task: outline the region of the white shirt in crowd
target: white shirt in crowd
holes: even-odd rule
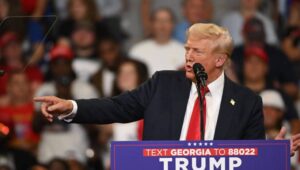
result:
[[[171,40],[167,43],[165,44],[159,44],[153,40],[152,39],[148,39],[148,40],[143,41],[133,46],[129,53],[131,57],[138,60],[143,62],[148,66],[149,74],[152,75],[157,71],[164,70],[176,70],[183,66],[185,61],[185,50],[183,44],[175,40]]]
[[[225,79],[224,73],[222,73],[218,78],[209,84],[208,85],[209,92],[205,94],[206,104],[206,119],[205,136],[205,140],[213,140],[214,138],[215,131],[218,117],[220,108],[223,91],[224,87]],[[194,106],[194,104],[198,96],[197,89],[195,83],[192,83],[192,87],[191,88],[187,106],[185,115],[181,132],[180,139],[181,140],[186,140],[188,129]]]
[[[210,92],[206,94],[206,100],[207,114],[206,119],[205,136],[205,140],[213,140],[215,132],[218,117],[221,103],[225,80],[225,76],[223,72],[217,79],[209,84],[208,85]],[[190,120],[195,102],[197,95],[198,97],[196,88],[194,84],[192,84],[185,115],[180,137],[180,140],[186,140],[186,137]],[[77,103],[73,100],[71,100],[73,104],[73,109],[71,113],[67,115],[60,115],[58,118],[62,120],[63,119],[67,122],[71,122],[77,113],[78,107]]]

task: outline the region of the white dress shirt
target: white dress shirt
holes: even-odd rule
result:
[[[215,132],[218,117],[220,108],[224,85],[225,77],[223,72],[217,79],[210,83],[208,85],[209,92],[205,94],[206,104],[206,119],[205,136],[205,140],[213,140]],[[187,133],[195,102],[197,97],[198,97],[196,85],[197,84],[193,83],[191,88],[187,106],[184,119],[180,137],[180,140],[186,140]]]
[[[205,140],[213,140],[219,113],[221,102],[224,86],[225,80],[224,71],[217,79],[212,82],[208,84],[209,92],[210,93],[206,93],[205,100],[206,98],[206,119],[205,136]],[[183,124],[181,132],[180,140],[186,140],[186,137],[194,105],[195,101],[198,96],[196,86],[193,82],[191,88],[187,106],[186,110]],[[66,115],[60,115],[58,118],[67,122],[71,122],[74,117],[75,117],[78,107],[76,102],[72,100],[73,108],[72,112]]]

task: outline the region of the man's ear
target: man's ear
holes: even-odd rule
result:
[[[223,67],[223,66],[225,63],[227,59],[227,56],[224,54],[217,54],[216,56],[215,63],[217,68]]]

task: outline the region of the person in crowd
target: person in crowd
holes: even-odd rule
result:
[[[100,66],[96,59],[97,54],[96,53],[96,35],[94,26],[89,22],[82,22],[77,24],[71,35],[71,42],[75,57],[72,62],[72,67],[77,77],[77,79],[86,82],[90,79],[90,77],[98,71]]]
[[[211,22],[213,18],[213,5],[211,1],[212,0],[183,0],[182,7],[183,15],[185,19],[176,25],[174,31],[173,37],[177,40],[182,43],[186,43],[186,30],[193,24],[201,22]]]
[[[10,131],[9,127],[4,124],[0,117],[0,159],[1,157],[0,165],[0,169],[3,170],[20,170],[29,169],[36,165],[37,161],[33,154],[31,152],[17,148],[10,146],[10,139],[11,141],[13,131]]]
[[[120,41],[110,36],[107,36],[99,41],[97,46],[98,52],[99,60],[102,64],[101,63],[101,67],[91,78],[91,82],[97,89],[99,95],[103,97],[107,97],[112,95],[113,87],[113,80],[114,82],[116,72],[120,64],[127,56],[123,51],[122,48]]]
[[[19,3],[17,2],[18,0],[13,1],[9,0],[0,0],[0,22],[1,24],[0,35],[4,34],[6,32],[15,32],[19,34],[22,40],[23,38],[26,30],[24,28],[26,27],[25,20],[20,18],[18,19],[9,16],[18,16],[22,15],[21,11],[19,8]]]
[[[244,60],[245,58],[240,56],[244,56],[244,52],[246,47],[254,45],[262,47],[269,57],[269,63],[268,76],[270,80],[275,84],[277,88],[279,88],[283,90],[294,99],[296,98],[295,94],[297,94],[298,90],[296,82],[296,78],[294,72],[293,72],[291,63],[286,56],[282,51],[282,50],[275,46],[271,45],[266,42],[266,35],[264,27],[263,22],[257,18],[251,18],[246,21],[243,30],[244,44],[238,46],[234,49],[231,57],[238,77],[240,81],[243,81],[243,74]]]
[[[182,44],[172,38],[172,33],[174,26],[174,18],[173,14],[169,9],[165,8],[160,8],[153,12],[151,19],[152,26],[151,29],[151,37],[141,42],[136,44],[131,48],[129,53],[132,58],[139,60],[143,62],[148,66],[150,75],[154,74],[156,71],[165,70],[174,70],[182,68],[184,64],[184,58],[181,56],[184,56],[184,48]]]
[[[270,80],[270,77],[268,77],[268,72],[270,56],[267,55],[266,51],[264,51],[264,49],[259,46],[249,46],[245,49],[244,56],[244,69],[243,74],[244,80],[243,78],[242,84],[258,94],[266,89],[276,89],[276,84]],[[283,97],[286,108],[285,109],[285,113],[284,117],[291,125],[291,130],[292,134],[299,133],[300,129],[300,123],[299,123],[297,111],[295,109],[292,99],[281,90],[279,88],[278,90],[281,94]]]
[[[265,90],[260,93],[260,95],[262,98],[263,103],[264,123],[264,127],[265,125],[267,139],[275,139],[280,130],[283,125],[284,120],[284,116],[286,108],[284,101],[281,95],[278,91],[274,90]]]
[[[33,130],[31,124],[34,114],[34,105],[32,99],[32,92],[30,86],[29,80],[26,74],[21,71],[13,71],[9,73],[8,72],[7,93],[9,99],[6,104],[0,107],[0,112],[2,119],[0,122],[4,121],[5,122],[10,122],[8,127],[12,130],[13,134],[13,138],[11,140],[11,145],[17,148],[23,149],[29,151],[34,152],[39,140],[39,136]]]
[[[114,85],[114,89],[113,96],[118,95],[124,92],[132,90],[136,88],[145,81],[147,80],[148,76],[147,66],[143,63],[140,62],[136,60],[129,59],[121,63],[119,67],[116,75],[116,79]],[[124,141],[141,140],[142,138],[143,125],[143,121],[137,121],[139,122],[134,122],[126,124],[114,124],[113,127],[113,139],[119,141]]]
[[[266,42],[270,44],[278,44],[278,40],[274,26],[270,18],[261,13],[260,13],[258,9],[260,4],[260,0],[241,0],[240,3],[240,9],[241,10],[232,12],[225,16],[221,22],[221,25],[225,27],[229,30],[232,35],[235,46],[241,45],[241,44],[245,43],[243,38],[243,28],[244,24],[249,18],[253,18],[253,17],[257,18],[262,21],[262,22],[264,26],[264,32],[266,33],[265,38],[266,38]]]
[[[287,24],[284,30],[281,46],[283,51],[284,51],[290,61],[292,62],[293,66],[293,70],[295,71],[298,82],[300,82],[300,1],[293,1],[291,4],[289,9],[290,9],[288,17]]]
[[[88,142],[87,136],[85,131],[81,125],[74,125],[76,124],[71,125],[65,124],[59,121],[54,121],[56,122],[50,124],[42,118],[40,113],[38,111],[35,115],[35,118],[33,122],[33,126],[37,132],[41,133],[41,138],[38,149],[38,159],[40,163],[48,164],[52,159],[57,157],[65,159],[69,161],[75,160],[81,162],[82,164],[86,162],[86,158],[85,153],[88,148],[89,140]],[[64,76],[60,76],[62,77],[58,77],[54,80],[56,95],[72,99],[73,97],[71,89],[72,81],[72,77]]]
[[[98,97],[98,94],[95,88],[90,84],[86,82],[76,80],[76,77],[72,69],[72,61],[74,57],[74,53],[71,48],[67,45],[60,44],[56,44],[51,50],[49,54],[50,62],[50,67],[48,71],[47,76],[48,81],[47,81],[37,90],[35,94],[36,96],[49,95],[53,95],[57,94],[57,90],[55,86],[55,80],[62,77],[67,77],[72,80],[70,88],[71,92],[73,98],[89,98]],[[36,109],[40,106],[36,105],[35,107]]]
[[[3,71],[8,72],[12,70],[23,70],[26,74],[30,81],[30,87],[33,92],[42,84],[43,80],[43,75],[41,71],[37,66],[29,64],[27,59],[23,52],[22,43],[20,38],[18,34],[14,32],[5,32],[4,34],[0,35],[0,57],[1,55],[0,64],[0,69],[5,70]],[[6,91],[6,87],[7,83],[8,75],[5,75],[1,77],[0,82],[0,95],[5,95]],[[7,99],[5,96],[3,99]]]
[[[66,40],[66,38],[70,37],[70,34],[79,22],[88,22],[92,23],[93,26],[95,26],[96,35],[100,38],[105,36],[108,35],[112,36],[120,41],[121,41],[125,40],[126,36],[126,34],[123,30],[121,26],[120,19],[117,17],[113,17],[107,18],[100,16],[97,7],[96,2],[93,0],[69,0],[67,5],[68,15],[64,20],[60,21],[60,23],[56,32],[55,35],[59,40]]]

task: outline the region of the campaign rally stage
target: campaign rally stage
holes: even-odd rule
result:
[[[289,141],[285,140],[237,140],[233,141],[227,140],[222,141],[170,141],[154,141],[132,142],[112,142],[111,147],[111,170],[255,170],[290,170],[290,154]]]

